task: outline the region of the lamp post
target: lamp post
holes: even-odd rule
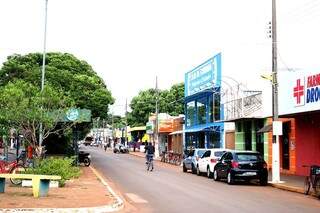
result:
[[[41,93],[42,93],[44,89],[45,72],[45,68],[46,50],[46,43],[47,25],[47,16],[48,0],[45,0],[45,14],[44,31],[44,36],[43,53],[42,69],[41,76]],[[41,148],[42,143],[43,141],[42,126],[42,122],[40,122],[39,131],[39,147]]]

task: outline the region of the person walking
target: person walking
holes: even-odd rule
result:
[[[149,171],[153,171],[154,167],[153,163],[153,159],[155,150],[155,148],[150,141],[147,146],[145,148],[146,155],[147,161],[147,168],[148,172],[151,166],[151,170]]]

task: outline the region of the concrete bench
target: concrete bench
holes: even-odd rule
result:
[[[5,189],[5,179],[13,178],[16,179],[25,179],[32,180],[33,196],[36,197],[43,197],[47,196],[49,190],[49,186],[50,180],[59,180],[62,178],[59,176],[49,175],[45,175],[25,174],[0,174],[0,193],[4,193]]]

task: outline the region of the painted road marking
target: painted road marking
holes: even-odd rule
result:
[[[149,203],[147,202],[149,201],[145,200],[139,196],[135,194],[131,193],[126,193],[126,195],[129,199],[135,203]]]

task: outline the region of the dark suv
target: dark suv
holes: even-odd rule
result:
[[[228,151],[220,159],[215,166],[214,171],[214,180],[217,181],[220,179],[227,179],[227,184],[233,184],[237,180],[242,180],[249,181],[255,179],[259,180],[260,185],[267,185],[268,178],[268,174],[267,165],[263,158],[259,152],[251,151]]]

